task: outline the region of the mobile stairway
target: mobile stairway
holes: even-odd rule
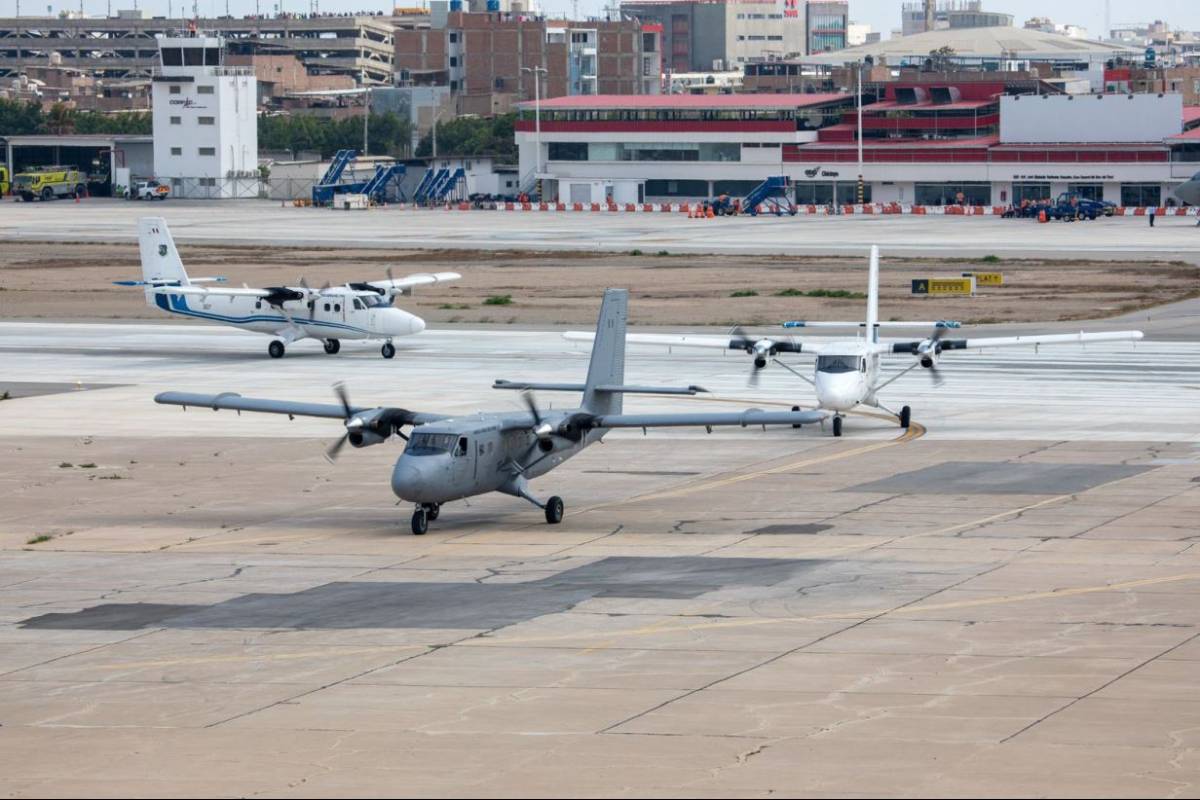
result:
[[[777,216],[781,216],[785,213],[794,216],[797,212],[797,207],[791,195],[791,182],[787,176],[771,176],[756,187],[744,198],[742,207],[745,211],[753,216],[757,216],[760,210],[764,213],[773,213]]]

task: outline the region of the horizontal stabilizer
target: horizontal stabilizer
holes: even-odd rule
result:
[[[879,322],[876,327],[883,328],[897,328],[932,329],[936,328],[957,329],[962,327],[962,323],[954,320],[941,320],[937,321],[905,321]],[[865,328],[867,324],[863,321],[856,322],[846,321],[787,321],[782,323],[782,327],[789,329],[800,328]]]

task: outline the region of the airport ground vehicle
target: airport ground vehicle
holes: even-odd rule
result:
[[[1048,216],[1053,219],[1074,220],[1080,220],[1084,219],[1093,220],[1100,216],[1112,216],[1115,208],[1111,203],[1084,198],[1079,195],[1063,192],[1048,210]]]
[[[0,166],[0,197],[7,195],[9,193],[11,186],[10,177],[6,166]]]
[[[165,200],[169,194],[170,190],[166,185],[154,180],[137,181],[130,187],[126,189],[124,195],[125,199],[142,200]]]
[[[36,198],[45,201],[57,198],[83,196],[86,192],[85,177],[77,168],[66,166],[50,166],[16,174],[13,179],[12,192],[28,203]]]

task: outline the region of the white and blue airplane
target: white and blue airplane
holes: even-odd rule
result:
[[[268,354],[273,358],[283,358],[287,344],[306,338],[321,339],[327,354],[339,353],[341,340],[383,340],[381,355],[389,360],[396,354],[392,338],[420,333],[425,327],[424,319],[393,306],[395,296],[411,294],[413,287],[457,280],[462,276],[455,272],[421,273],[394,280],[389,271],[387,280],[311,289],[302,278],[299,287],[240,288],[208,285],[226,282],[222,277],[189,278],[166,223],[161,217],[139,218],[139,245],[143,278],[139,281],[116,281],[115,285],[144,287],[146,303],[167,313],[270,335]]]

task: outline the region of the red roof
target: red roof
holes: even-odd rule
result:
[[[1200,106],[1185,106],[1183,109],[1183,122],[1185,128],[1196,124],[1200,124]]]
[[[1169,136],[1169,141],[1200,141],[1200,127],[1196,127],[1183,133],[1170,137]]]
[[[851,95],[837,93],[823,94],[765,94],[727,94],[705,95],[677,94],[655,95],[576,95],[560,97],[541,101],[541,109],[546,110],[703,110],[707,109],[786,110],[816,106],[849,100]],[[524,109],[532,109],[534,104],[531,100],[517,104]]]

